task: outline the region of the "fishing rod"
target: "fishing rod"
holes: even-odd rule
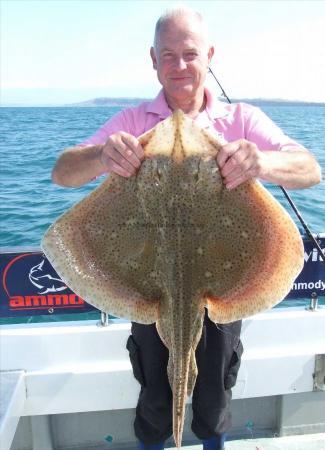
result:
[[[304,220],[301,214],[291,198],[286,190],[283,186],[278,186],[282,191],[284,195],[303,227],[307,235],[311,241],[312,241],[316,248],[323,262],[325,262],[325,256],[319,244],[313,235],[310,229]],[[220,88],[222,93],[222,96],[227,99],[228,103],[230,104],[232,103],[218,80],[215,75],[211,68],[209,67],[208,69]]]

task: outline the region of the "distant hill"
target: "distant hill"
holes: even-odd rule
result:
[[[104,97],[100,97],[85,101],[66,105],[63,106],[84,107],[128,107],[135,106],[139,104],[144,101],[150,101],[151,99],[146,98],[142,98]],[[324,102],[321,103],[313,102],[296,101],[281,99],[274,99],[252,98],[254,99],[246,98],[239,99],[231,99],[232,103],[243,102],[258,106],[316,106],[325,106]],[[225,98],[220,98],[221,101],[226,102]]]
[[[232,99],[230,100],[234,103],[241,102],[248,103],[252,105],[261,106],[273,106],[325,106],[325,102],[310,102],[295,100],[278,99],[248,98],[242,98],[240,99]],[[226,101],[226,100],[222,98],[221,101]]]
[[[128,98],[118,97],[114,98],[108,97],[100,97],[81,102],[65,105],[65,106],[88,107],[97,107],[101,106],[106,107],[110,107],[114,106],[121,107],[128,107],[135,106],[139,104],[144,101],[151,101],[147,98]]]

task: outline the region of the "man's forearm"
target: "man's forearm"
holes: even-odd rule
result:
[[[318,184],[321,180],[321,169],[312,154],[307,151],[301,150],[289,150],[285,151],[272,151],[264,152],[265,158],[263,162],[263,167],[260,179],[277,184],[289,189],[297,189],[306,188]]]
[[[307,150],[301,147],[293,147],[287,150],[279,151],[260,151],[255,143],[244,139],[239,140],[228,143],[221,147],[216,156],[217,162],[226,187],[229,189],[233,189],[249,179],[254,178],[260,179],[277,184],[289,189],[297,189],[306,188],[315,185],[321,181],[321,168],[311,153]]]
[[[105,168],[101,160],[101,156],[103,145],[97,145],[95,146],[70,148],[65,150],[58,159],[52,171],[52,178],[53,182],[61,186],[72,187],[78,187],[88,182],[99,175],[105,172]]]

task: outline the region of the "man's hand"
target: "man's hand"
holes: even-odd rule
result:
[[[258,177],[263,178],[264,173],[266,166],[266,161],[267,157],[265,153],[259,150],[255,144],[244,139],[241,139],[224,145],[217,155],[216,159],[225,185],[227,189],[233,189],[249,179]]]
[[[100,156],[101,162],[104,165],[108,172],[114,172],[123,177],[129,177],[135,174],[140,165],[144,155],[143,149],[137,138],[125,132],[121,131],[110,136],[103,148]]]

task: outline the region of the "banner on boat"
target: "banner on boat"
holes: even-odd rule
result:
[[[0,317],[12,317],[59,314],[69,314],[85,312],[99,311],[80,297],[70,290],[60,278],[42,252],[16,252],[0,253],[0,275],[1,279],[0,290]],[[316,249],[310,241],[304,239],[305,257],[305,262],[303,270],[294,283],[292,289],[285,299],[310,298],[313,293],[319,296],[325,296],[325,263],[321,261]],[[325,250],[325,235],[318,239],[321,247]]]
[[[1,278],[0,297],[0,317],[12,317],[57,314],[67,314],[94,311],[98,311],[97,309],[88,304],[80,297],[70,290],[57,274],[45,256],[42,252],[21,252],[19,253],[6,253],[0,254],[0,274]]]
[[[316,248],[311,241],[306,239],[304,242],[304,260],[305,258],[304,268],[295,281],[291,290],[285,299],[310,298],[313,293],[319,296],[325,296],[325,262],[323,262]],[[324,254],[325,246],[325,236],[316,238]]]

